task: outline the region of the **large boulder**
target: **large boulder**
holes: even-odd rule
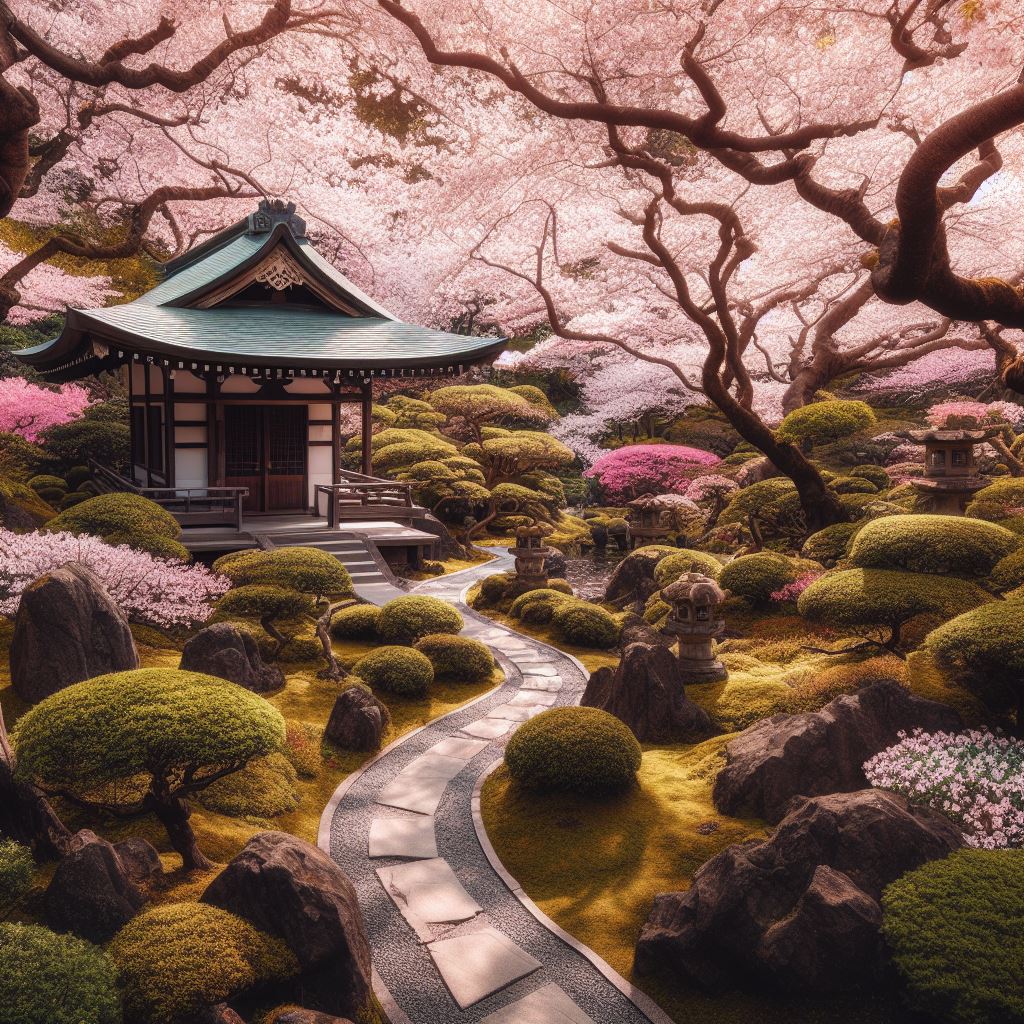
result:
[[[360,751],[374,751],[380,748],[384,732],[390,721],[390,714],[386,706],[382,703],[367,689],[358,685],[352,685],[339,694],[332,709],[324,734],[327,740],[345,749]]]
[[[687,697],[679,673],[678,660],[667,646],[635,642],[625,647],[617,668],[601,667],[591,675],[580,702],[582,706],[597,707],[617,717],[629,727],[640,742],[667,743],[704,738],[716,731],[707,713]]]
[[[301,985],[304,1003],[324,1012],[355,1017],[365,1008],[371,992],[371,955],[365,928],[354,887],[338,866],[318,848],[282,832],[265,832],[255,835],[206,890],[201,900],[247,919],[258,929],[281,938],[292,950],[302,969]]]
[[[114,848],[129,878],[138,885],[149,887],[161,883],[164,875],[162,862],[158,852],[152,844],[140,837],[131,837],[114,844]]]
[[[638,970],[663,969],[715,992],[746,981],[790,992],[830,992],[860,985],[878,976],[885,964],[885,947],[879,931],[882,916],[879,902],[884,886],[927,861],[944,857],[964,844],[958,829],[946,818],[931,809],[915,807],[899,796],[874,789],[798,800],[770,840],[731,846],[699,868],[688,891],[658,895],[635,949]]]
[[[921,728],[928,732],[957,730],[962,724],[958,713],[943,705],[917,697],[896,682],[882,681],[851,695],[840,696],[818,711],[793,715],[776,715],[755,724],[725,746],[726,766],[718,775],[713,792],[714,805],[721,813],[739,817],[759,817],[773,823],[781,819],[792,797],[854,791],[868,785],[862,765],[875,754],[897,742],[898,732]]]
[[[227,622],[220,622],[204,628],[185,644],[179,666],[181,670],[193,671],[226,679],[256,693],[268,693],[279,689],[285,685],[285,677],[280,669],[264,662],[255,639],[252,635]]]
[[[72,837],[68,854],[61,859],[43,896],[43,912],[47,923],[57,931],[69,931],[94,943],[106,942],[137,913],[145,901],[113,845],[87,830],[82,830]]]
[[[605,601],[624,607],[629,604],[634,604],[640,607],[652,593],[659,589],[653,573],[659,561],[673,552],[671,548],[665,545],[657,546],[652,545],[640,548],[632,552],[617,565],[608,582],[605,592]]]
[[[70,563],[35,580],[24,590],[18,609],[10,652],[11,677],[14,690],[25,702],[36,703],[73,684],[102,674],[134,669],[139,666],[139,658],[126,615],[113,601],[95,574],[84,564]]]

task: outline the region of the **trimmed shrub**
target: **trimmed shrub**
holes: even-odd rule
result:
[[[902,627],[917,615],[932,614],[948,618],[991,601],[992,597],[975,584],[964,580],[892,570],[859,568],[832,571],[815,581],[800,596],[797,609],[807,620],[832,627],[856,630],[887,629],[893,633],[887,645],[898,644]]]
[[[171,559],[188,562],[192,556],[185,546],[178,541],[157,534],[114,532],[102,537],[106,542],[113,545],[126,545],[136,550],[143,551],[159,558]],[[80,502],[73,502],[71,507],[77,506]]]
[[[941,668],[952,675],[957,682],[974,692],[985,705],[997,713],[1015,709],[1018,715],[1018,731],[1024,726],[1024,644],[1020,641],[1024,633],[1024,598],[1015,598],[983,605],[956,617],[935,629],[925,638],[923,649],[934,657]]]
[[[478,682],[489,678],[494,668],[494,659],[487,646],[475,639],[447,634],[430,634],[420,639],[413,648],[427,657],[432,664],[435,677],[461,682]]]
[[[188,560],[189,553],[178,541],[182,530],[174,517],[159,505],[140,495],[129,493],[109,493],[83,500],[62,511],[47,523],[45,529],[51,532],[59,531],[96,536],[111,544],[123,544],[158,556]]]
[[[485,605],[491,606],[499,604],[508,597],[515,575],[511,573],[496,573],[482,579],[480,583],[479,597]]]
[[[512,778],[526,789],[538,792],[567,792],[588,795],[599,795],[623,791],[633,785],[642,760],[641,747],[627,726],[611,714],[596,708],[571,706],[549,709],[520,726],[509,741],[505,753],[505,763]]]
[[[830,486],[837,494],[852,494],[856,493],[867,494],[877,494],[879,489],[873,482],[865,478],[850,476],[840,476],[830,482]]]
[[[283,753],[275,752],[264,757],[253,760],[240,770],[213,783],[199,795],[198,802],[210,810],[234,817],[272,818],[298,807],[300,799],[297,789],[297,772],[289,759]]]
[[[265,551],[259,550],[236,552],[216,560],[213,567],[231,580],[234,586],[265,585],[291,589],[317,598],[354,596],[351,579],[343,565],[327,552],[317,548],[296,546]]]
[[[34,865],[32,854],[29,848],[9,839],[0,839],[0,908],[17,902],[25,896],[31,888]]]
[[[578,646],[605,649],[615,646],[619,639],[620,627],[616,620],[609,612],[597,605],[576,599],[557,605],[551,618],[551,625],[556,635],[564,641]]]
[[[775,432],[781,440],[807,447],[837,441],[870,427],[877,421],[874,412],[866,402],[834,399],[812,403],[794,410],[785,416]]]
[[[353,673],[371,686],[402,696],[417,697],[425,695],[434,677],[434,671],[430,659],[424,654],[407,646],[383,646],[371,652],[356,663],[353,668]]]
[[[424,636],[437,633],[458,634],[465,624],[458,611],[446,602],[432,597],[411,595],[396,598],[386,603],[381,609],[377,624],[378,635],[385,643],[413,645]]]
[[[769,552],[762,552],[738,557],[725,565],[719,575],[719,582],[722,588],[756,606],[765,606],[770,602],[772,594],[795,580],[799,574],[797,567],[785,556]]]
[[[512,617],[522,621],[537,624],[546,624],[550,622],[556,608],[568,601],[575,600],[572,596],[550,587],[527,591],[515,599],[509,609],[509,613]]]
[[[126,423],[88,415],[80,419],[48,428],[43,435],[46,451],[58,462],[65,465],[80,465],[92,459],[105,466],[118,470],[127,465],[130,455],[130,432]]]
[[[245,585],[232,588],[218,601],[217,609],[222,615],[243,617],[274,621],[295,618],[309,613],[312,609],[312,598],[297,591],[278,586],[264,585]]]
[[[90,499],[93,495],[83,491],[72,491],[65,494],[61,499],[58,507],[61,512],[83,502]]]
[[[70,468],[64,475],[69,490],[79,490],[84,483],[91,481],[92,477],[92,471],[88,466],[78,465]]]
[[[799,495],[793,483],[786,477],[776,477],[754,483],[733,493],[719,520],[721,524],[744,523],[751,517],[772,529],[784,527],[794,522],[801,513],[801,505]]]
[[[572,586],[567,580],[559,578],[553,578],[548,581],[546,589],[552,590],[566,595],[573,596],[574,592]]]
[[[122,1016],[114,969],[106,955],[98,948],[72,935],[59,935],[45,928],[29,924],[0,924],[0,1023],[5,1024],[120,1024]]]
[[[36,492],[41,499],[51,506],[56,507],[61,503],[66,492],[62,488],[44,487],[36,490]]]
[[[1024,547],[1021,547],[999,561],[993,569],[990,578],[992,585],[1000,592],[1011,590],[1024,584]]]
[[[838,523],[824,528],[808,537],[801,550],[802,557],[817,561],[827,568],[831,568],[846,556],[850,542],[862,527],[856,523]]]
[[[377,637],[377,629],[380,613],[380,608],[371,604],[357,604],[342,609],[334,615],[331,623],[330,632],[333,637],[340,640],[349,639],[372,640]]]
[[[962,850],[913,870],[888,886],[883,895],[883,934],[893,951],[893,961],[904,979],[914,1008],[936,1019],[957,1024],[986,1024],[1024,1020],[1024,972],[1020,971],[1024,953],[1024,850]]]
[[[62,493],[68,491],[68,484],[64,479],[58,476],[45,474],[41,474],[33,477],[27,481],[28,486],[38,493],[44,490],[55,490]]]
[[[293,976],[299,965],[283,942],[262,932],[243,919],[205,903],[170,903],[148,909],[128,923],[115,937],[110,947],[110,956],[118,970],[128,1014],[154,1024],[177,1024],[195,1019],[206,1007],[226,1000],[260,984]]]
[[[873,483],[878,490],[884,490],[890,487],[892,482],[888,473],[883,467],[875,465],[863,465],[853,467],[848,474],[851,477],[863,478]]]
[[[850,546],[850,562],[859,568],[904,569],[910,572],[944,574],[976,578],[987,577],[998,562],[1020,546],[1020,538],[1000,526],[978,520],[942,515],[904,515],[876,519],[863,526]]]
[[[721,572],[722,564],[717,558],[700,551],[684,548],[660,560],[654,570],[655,580],[659,587],[663,588],[676,581],[684,574],[690,571],[696,571],[717,580]]]
[[[993,482],[976,493],[966,509],[967,516],[995,522],[1020,515],[1024,506],[1024,478],[1016,477],[1004,477]]]

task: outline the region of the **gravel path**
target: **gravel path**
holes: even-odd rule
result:
[[[463,601],[464,592],[478,579],[511,567],[512,558],[501,549],[490,563],[416,585],[411,592],[442,598],[458,608],[467,622],[463,633],[488,643],[506,674],[500,688],[396,741],[341,784],[323,814],[319,843],[352,879],[360,898],[374,954],[375,990],[394,1024],[671,1024],[668,1017],[592,952],[560,930],[534,906],[500,865],[479,820],[478,795],[485,776],[501,759],[504,745],[517,724],[553,705],[577,704],[586,682],[586,670],[571,656],[475,614]],[[366,598],[380,603],[402,592],[374,593]]]

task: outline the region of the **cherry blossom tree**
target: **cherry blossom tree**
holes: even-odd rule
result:
[[[0,432],[16,433],[30,441],[37,441],[41,433],[52,426],[69,422],[80,417],[90,403],[91,399],[87,389],[78,385],[66,385],[55,391],[31,383],[20,377],[0,379]]]

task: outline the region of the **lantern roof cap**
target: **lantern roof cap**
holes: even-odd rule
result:
[[[670,603],[689,601],[694,604],[707,605],[715,605],[723,603],[729,593],[721,589],[713,579],[699,572],[691,570],[661,591],[663,599]]]

